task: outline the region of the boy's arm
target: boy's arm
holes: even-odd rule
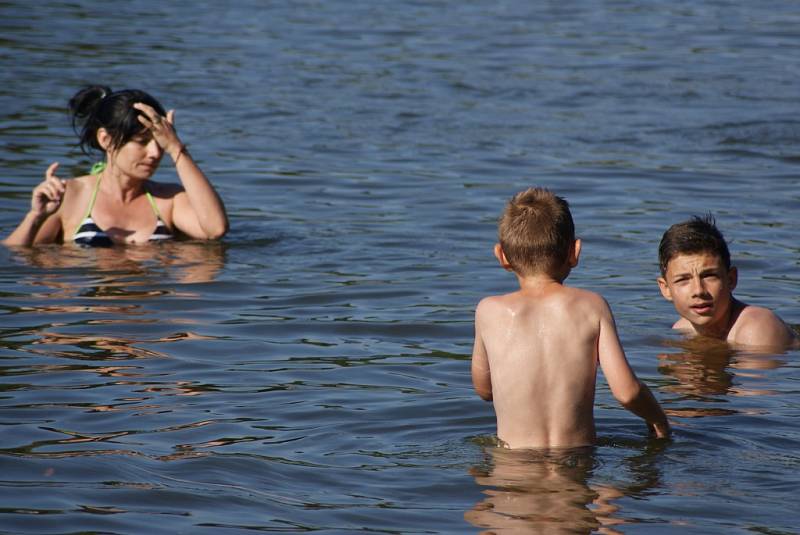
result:
[[[600,323],[600,332],[598,342],[598,356],[601,367],[614,397],[628,410],[645,420],[650,428],[658,438],[666,438],[670,432],[666,416],[659,404],[648,387],[639,381],[629,364],[626,358],[618,336],[613,316],[607,303],[603,301]]]
[[[481,307],[479,305],[475,315],[475,339],[473,349],[471,365],[471,375],[474,388],[479,396],[486,401],[491,401],[493,398],[490,371],[488,356],[482,338],[480,326]]]

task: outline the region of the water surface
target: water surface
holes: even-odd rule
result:
[[[0,226],[4,235],[23,217],[32,187],[55,159],[66,177],[85,173],[92,160],[78,152],[64,108],[69,97],[86,82],[145,89],[176,111],[180,134],[219,190],[229,209],[233,230],[220,244],[174,243],[118,250],[87,251],[55,246],[25,252],[0,250],[0,533],[416,533],[524,532],[569,533],[796,533],[799,519],[792,497],[799,484],[798,351],[761,356],[683,344],[670,330],[675,312],[658,294],[656,252],[661,233],[673,222],[711,211],[728,237],[740,273],[739,298],[774,309],[793,326],[800,324],[798,259],[800,8],[785,2],[574,2],[470,1],[455,3],[413,1],[174,3],[0,2],[0,154]],[[569,283],[600,292],[611,303],[630,361],[673,417],[676,437],[668,444],[649,439],[640,420],[621,409],[599,377],[596,415],[600,440],[595,448],[557,453],[501,451],[492,446],[493,413],[471,390],[469,368],[474,304],[486,294],[513,290],[514,281],[492,259],[496,218],[508,196],[529,185],[547,186],[569,199],[585,249]],[[165,163],[156,179],[174,182],[174,170]]]

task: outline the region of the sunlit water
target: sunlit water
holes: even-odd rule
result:
[[[684,345],[669,329],[675,314],[655,287],[657,242],[669,224],[710,210],[728,237],[740,274],[739,298],[774,309],[793,325],[800,323],[798,273],[800,8],[791,2],[474,2],[377,1],[129,3],[0,2],[0,154],[0,229],[5,235],[25,213],[30,191],[50,161],[59,160],[65,177],[84,173],[92,161],[79,153],[64,110],[67,99],[85,82],[146,89],[177,112],[179,131],[218,188],[229,209],[233,229],[221,244],[178,243],[100,251],[55,246],[25,252],[0,249],[0,532],[5,534],[306,532],[469,533],[485,529],[521,533],[797,533],[800,456],[798,350],[766,357]],[[496,218],[509,195],[533,183],[550,187],[570,200],[585,250],[568,282],[602,293],[611,304],[630,360],[670,413],[676,434],[669,444],[649,439],[640,420],[618,407],[600,376],[596,414],[600,439],[596,448],[563,452],[508,452],[492,447],[493,413],[471,390],[469,368],[474,304],[484,295],[513,289],[514,281],[492,258]],[[165,163],[156,179],[174,182],[174,171]]]

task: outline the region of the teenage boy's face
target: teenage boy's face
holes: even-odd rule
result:
[[[674,304],[676,311],[699,331],[727,330],[727,324],[732,301],[732,292],[736,285],[737,276],[735,267],[727,270],[719,256],[705,252],[693,254],[679,254],[669,261],[665,276],[658,279],[658,283],[663,296]]]

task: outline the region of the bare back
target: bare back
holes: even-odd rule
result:
[[[593,409],[601,325],[610,319],[610,309],[601,297],[589,291],[553,284],[540,291],[521,290],[507,295],[486,298],[480,303],[476,312],[476,337],[473,366],[485,360],[491,379],[491,397],[496,412],[498,437],[511,448],[574,446],[591,444],[595,437]],[[618,340],[611,320],[613,340]]]

